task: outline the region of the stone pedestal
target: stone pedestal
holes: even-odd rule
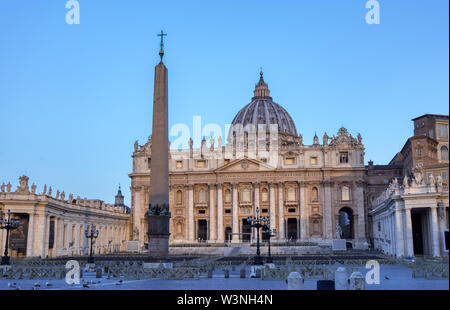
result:
[[[332,250],[335,251],[346,251],[347,249],[346,244],[346,240],[344,239],[333,239],[332,242]]]
[[[248,277],[253,278],[261,278],[261,273],[264,271],[265,267],[266,266],[260,265],[253,265],[255,266],[251,266],[250,276]]]
[[[302,290],[304,284],[304,280],[299,272],[291,272],[287,278],[286,281],[288,290]]]
[[[150,257],[154,258],[167,259],[168,255],[169,245],[169,235],[170,237],[169,228],[169,222],[170,216],[162,215],[148,215],[148,235],[149,239],[148,248],[148,253]]]
[[[361,273],[359,272],[353,272],[351,276],[350,275],[349,284],[350,290],[365,290],[365,279]]]
[[[336,270],[335,275],[335,290],[348,290],[349,284],[346,268],[342,267],[340,267]]]
[[[139,252],[139,241],[137,240],[133,241],[127,241],[126,244],[126,251],[129,252]]]

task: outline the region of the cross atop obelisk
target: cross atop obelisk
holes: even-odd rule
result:
[[[164,47],[163,41],[163,37],[168,35],[164,33],[163,34],[163,30],[161,30],[161,33],[156,36],[160,36],[161,38],[161,45],[160,43],[161,48],[159,53],[161,60],[162,63],[162,59],[164,54],[163,45]]]

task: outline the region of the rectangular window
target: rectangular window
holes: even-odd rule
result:
[[[197,162],[197,166],[198,168],[202,168],[206,166],[206,161],[204,160],[198,160]]]
[[[183,162],[181,161],[177,161],[176,164],[176,168],[182,168],[183,166]]]
[[[350,190],[348,186],[343,186],[341,190],[341,195],[342,201],[349,201],[350,199]]]
[[[251,202],[251,197],[250,199],[251,193],[252,192],[248,189],[244,189],[241,193],[241,198],[242,202]]]
[[[340,152],[340,163],[348,163],[348,152]]]
[[[422,149],[420,148],[418,149],[417,150],[417,154],[418,156],[422,156]]]
[[[262,202],[267,202],[268,200],[268,194],[267,190],[263,190],[261,194],[261,198]]]
[[[287,157],[289,158],[285,158],[285,163],[286,165],[290,165],[294,164],[295,160],[295,158],[291,157]]]
[[[316,165],[317,163],[317,157],[310,157],[310,164],[312,165]]]
[[[207,212],[204,210],[199,210],[199,214],[204,214]]]
[[[289,189],[288,187],[287,197],[288,195],[287,199],[288,197],[288,201],[295,201],[296,196],[295,193],[295,189],[291,187]]]
[[[449,134],[448,129],[448,124],[437,124],[437,128],[438,138],[448,138]]]
[[[262,213],[268,213],[268,209],[262,209]]]
[[[231,212],[231,210],[229,209],[225,209],[225,213],[228,214],[232,213]]]
[[[148,167],[150,170],[151,166],[151,158],[148,158]]]
[[[294,208],[289,208],[288,211],[290,213],[295,213],[296,211],[296,209]]]
[[[441,174],[442,180],[447,180],[447,172],[446,171],[442,171]]]

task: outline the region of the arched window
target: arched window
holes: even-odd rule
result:
[[[318,201],[318,189],[315,187],[313,187],[312,190],[312,201]]]
[[[177,204],[181,204],[182,202],[182,191],[180,190],[178,190],[176,196],[176,202]]]
[[[268,192],[266,188],[265,188],[262,190],[261,197],[262,202],[267,202],[268,200]]]
[[[231,203],[231,192],[228,188],[225,192],[225,202],[227,203]]]
[[[441,152],[441,160],[443,160],[448,161],[449,159],[448,148],[446,146],[442,146],[440,150]]]
[[[343,197],[341,197],[343,201],[347,201],[350,200],[350,190],[348,186],[342,186],[342,191],[341,189],[342,193],[341,192],[342,196]]]
[[[250,189],[246,188],[241,191],[241,202],[251,202],[251,193]]]
[[[291,187],[289,187],[288,190],[287,197],[288,195],[287,199],[288,197],[288,201],[295,201],[295,196],[296,198],[295,192],[295,188]]]
[[[206,191],[204,189],[200,189],[199,192],[199,198],[198,202],[201,203],[206,203]]]

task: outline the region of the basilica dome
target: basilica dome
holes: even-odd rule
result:
[[[259,82],[255,85],[254,96],[251,102],[245,106],[237,113],[232,122],[233,126],[240,124],[244,127],[249,124],[252,124],[257,131],[258,127],[258,124],[266,124],[266,130],[269,130],[269,124],[277,124],[279,134],[297,137],[297,132],[296,127],[289,113],[281,106],[272,100],[268,86],[264,81],[262,72],[261,71]]]

